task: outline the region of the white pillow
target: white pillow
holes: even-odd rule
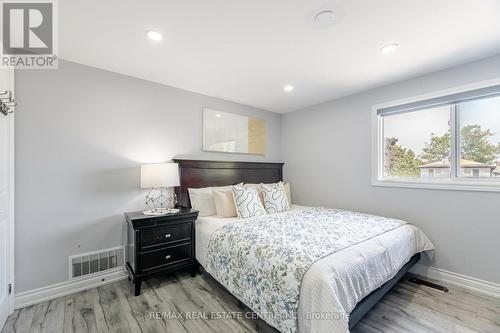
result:
[[[228,186],[215,187],[195,188],[188,188],[189,196],[192,208],[199,211],[199,216],[209,216],[216,215],[216,209],[212,191],[215,190],[229,190],[233,187],[230,185]]]
[[[264,205],[267,213],[276,213],[285,211],[289,210],[290,206],[283,183],[281,182],[274,184],[262,184],[262,190],[264,198]]]
[[[241,218],[247,218],[257,216],[265,215],[266,211],[263,206],[259,198],[259,194],[255,188],[248,187],[240,185],[236,185],[232,187],[232,188],[235,205],[238,217]]]

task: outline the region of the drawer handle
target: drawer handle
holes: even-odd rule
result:
[[[164,258],[167,260],[171,259],[171,255],[168,255]]]
[[[170,238],[171,236],[171,234],[165,234],[165,238]]]

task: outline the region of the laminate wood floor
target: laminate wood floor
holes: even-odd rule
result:
[[[126,280],[121,281],[47,302],[17,310],[9,318],[1,333],[47,332],[51,333],[64,332],[160,332],[188,333],[221,332],[225,333],[240,332],[277,332],[260,320],[244,318],[246,311],[239,308],[237,300],[218,286],[213,280],[202,275],[192,278],[186,274],[180,274],[175,276],[152,279],[143,284],[143,293],[139,296],[134,298],[132,285]],[[442,293],[426,287],[413,284],[405,276],[363,319],[351,332],[357,333],[368,332],[489,332],[500,332],[500,300],[450,287],[450,293]],[[221,320],[204,316],[211,312],[233,314],[232,318]],[[172,314],[170,319],[163,315],[154,318],[155,313]],[[176,313],[190,313],[190,318],[177,316]],[[244,317],[239,319],[238,313]]]

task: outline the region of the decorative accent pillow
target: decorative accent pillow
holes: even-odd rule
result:
[[[285,211],[289,210],[290,206],[288,200],[283,183],[281,182],[274,184],[262,184],[262,188],[264,197],[264,203],[265,209],[267,213],[276,213]]]
[[[213,190],[230,190],[232,186],[228,184],[228,186],[213,187],[197,188],[188,188],[188,192],[192,208],[199,211],[199,216],[209,216],[216,215],[216,209],[214,200],[213,195]]]
[[[256,184],[258,183],[246,183],[243,185],[249,188],[253,188],[258,192],[259,196],[259,198],[263,206],[264,206],[264,199],[262,191],[262,183]]]
[[[291,197],[291,193],[290,184],[288,181],[287,183],[283,183],[284,188],[288,201],[290,207],[292,203]]]
[[[259,198],[258,191],[254,188],[238,185],[232,186],[232,191],[237,214],[239,218],[247,218],[257,216],[265,215],[266,211],[263,206]]]
[[[214,190],[213,195],[217,216],[223,218],[236,217],[237,213],[232,190]]]
[[[262,187],[263,183],[257,184],[249,183],[245,183],[244,186],[255,188],[259,194],[259,196],[264,207],[264,197]],[[282,184],[284,187],[285,192],[288,200],[289,206],[290,208],[292,203],[291,196],[291,194],[290,183],[279,182],[277,183],[269,183],[268,185],[278,184]]]

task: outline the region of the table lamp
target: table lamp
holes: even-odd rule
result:
[[[157,164],[146,164],[141,166],[141,188],[148,188],[150,190],[146,196],[146,200],[145,202],[149,209],[143,212],[144,215],[161,215],[178,212],[180,210],[174,208],[176,204],[176,197],[173,187],[180,186],[179,177],[178,164],[174,163],[159,163]]]

